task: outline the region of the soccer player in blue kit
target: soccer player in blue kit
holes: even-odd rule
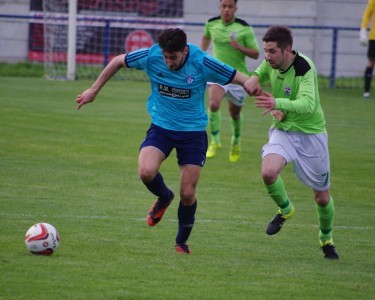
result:
[[[147,220],[148,226],[155,226],[161,219],[165,211],[174,198],[174,194],[165,183],[159,170],[162,163],[170,154],[172,150],[176,149],[178,163],[180,170],[180,200],[178,210],[178,229],[175,248],[178,253],[192,253],[187,242],[193,227],[197,207],[196,190],[200,175],[201,169],[205,163],[208,144],[206,129],[208,120],[205,107],[204,98],[207,82],[214,82],[224,85],[232,83],[244,86],[249,77],[229,66],[215,59],[195,45],[187,43],[187,38],[185,32],[178,28],[170,28],[162,31],[159,36],[158,43],[146,49],[142,49],[116,56],[105,68],[91,87],[76,97],[77,109],[95,99],[101,89],[112,76],[123,67],[134,68],[144,71],[150,79],[151,91],[147,106],[151,119],[151,124],[146,136],[140,147],[138,166],[138,171],[140,178],[149,191],[157,197],[148,214]]]

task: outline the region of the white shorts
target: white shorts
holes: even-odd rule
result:
[[[269,131],[269,141],[262,149],[262,159],[268,154],[278,154],[284,157],[288,164],[293,161],[294,164],[293,171],[301,182],[306,185],[317,191],[325,191],[329,189],[330,183],[330,161],[328,147],[328,138],[327,133],[315,134],[306,134],[298,132],[287,132],[272,128]]]
[[[230,102],[237,106],[243,106],[245,99],[247,96],[247,94],[242,86],[234,84],[221,85],[216,83],[210,82],[208,82],[207,85],[208,87],[212,85],[217,85],[221,87],[225,92],[225,95]]]

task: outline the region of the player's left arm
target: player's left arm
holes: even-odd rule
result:
[[[298,88],[296,99],[282,98],[275,98],[272,94],[264,92],[260,95],[256,97],[257,101],[255,103],[256,107],[265,108],[263,115],[274,110],[279,110],[284,112],[307,113],[311,113],[314,109],[316,105],[315,85],[314,80],[313,72],[307,72],[301,79],[299,83],[295,84],[294,88]]]
[[[361,26],[359,36],[360,43],[364,46],[366,46],[368,42],[368,35],[367,28],[372,16],[374,12],[373,10],[374,5],[373,5],[372,1],[368,1],[368,3],[362,17]],[[374,21],[372,21],[373,23],[374,25]]]
[[[283,98],[277,98],[276,103],[274,108],[280,110],[293,112],[298,113],[309,113],[313,112],[316,106],[317,102],[315,91],[316,91],[315,87],[314,72],[311,70],[301,77],[298,83],[297,82],[298,86],[293,87],[298,89],[298,91],[295,99]]]
[[[259,55],[259,47],[253,30],[250,26],[246,31],[245,38],[243,45],[236,40],[235,36],[231,36],[231,43],[230,41],[232,48],[233,48],[243,53],[248,57],[255,59],[258,59]]]

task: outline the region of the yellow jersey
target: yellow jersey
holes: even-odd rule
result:
[[[362,19],[361,28],[366,30],[371,19],[371,24],[369,36],[369,40],[375,40],[375,15],[374,17],[375,11],[375,0],[369,0],[366,8],[363,15]]]

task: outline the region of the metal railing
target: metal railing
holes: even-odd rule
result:
[[[170,19],[166,20],[160,19],[128,18],[93,16],[87,16],[77,15],[77,22],[94,22],[102,25],[97,25],[104,28],[103,49],[104,61],[104,65],[108,64],[110,56],[111,24],[116,23],[122,23],[150,25],[161,27],[176,26],[184,26],[203,27],[206,23],[196,22],[172,21]],[[290,29],[319,30],[332,31],[331,54],[330,67],[329,84],[330,88],[335,88],[336,82],[336,74],[337,48],[340,32],[345,31],[359,31],[358,27],[323,26],[310,26],[290,25]],[[0,19],[27,20],[31,23],[38,22],[50,22],[55,19],[61,22],[68,22],[68,14],[59,14],[55,17],[51,16],[46,17],[42,12],[39,12],[28,15],[0,14]],[[252,24],[252,27],[257,28],[267,28],[271,25],[259,24]]]

